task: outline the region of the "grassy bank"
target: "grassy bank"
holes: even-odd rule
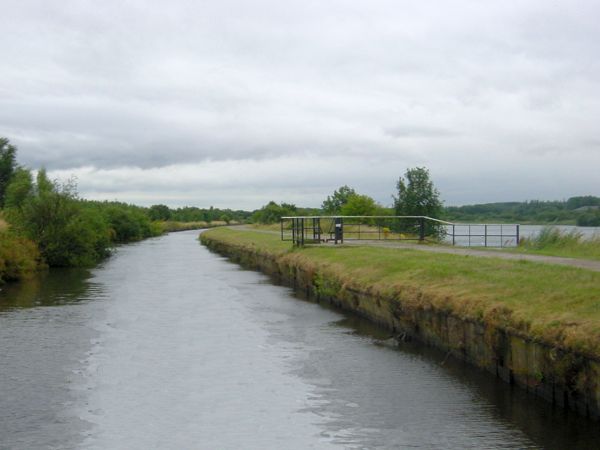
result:
[[[204,238],[221,240],[235,246],[271,255],[289,264],[309,268],[318,279],[331,280],[332,289],[343,287],[372,292],[374,296],[396,296],[402,299],[403,308],[443,310],[462,318],[481,322],[553,346],[574,350],[596,358],[600,357],[600,273],[573,268],[528,262],[422,252],[413,250],[352,246],[318,246],[292,250],[290,243],[280,241],[278,236],[260,231],[220,228],[206,232]]]
[[[546,227],[538,235],[530,239],[522,239],[519,247],[514,250],[515,252],[524,253],[587,259],[600,260],[600,236],[596,236],[586,239],[582,234],[575,231],[569,232],[565,232],[553,227]]]

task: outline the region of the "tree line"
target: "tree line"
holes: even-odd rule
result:
[[[600,197],[590,196],[578,196],[562,201],[541,201],[511,202],[481,204],[452,207],[446,207],[444,211],[446,220],[464,222],[487,222],[491,221],[502,222],[546,224],[571,224],[581,226],[600,226]]]
[[[155,205],[149,208],[113,201],[93,201],[80,198],[73,180],[62,183],[49,178],[45,170],[40,168],[35,175],[30,169],[19,164],[17,160],[17,148],[5,138],[0,138],[0,285],[3,281],[19,279],[42,266],[61,267],[90,266],[109,255],[116,244],[136,241],[161,234],[166,230],[165,221],[210,223],[219,220],[225,222],[246,220],[250,216],[250,212],[213,208],[204,209],[192,207],[172,209],[164,205]]]
[[[571,224],[581,226],[600,226],[600,198],[591,195],[572,197],[563,201],[545,201],[505,202],[459,206],[444,206],[440,198],[440,193],[433,183],[428,170],[423,167],[409,168],[405,174],[398,179],[395,191],[392,195],[393,205],[386,208],[367,195],[360,194],[353,188],[346,185],[342,186],[326,197],[320,209],[301,208],[289,203],[276,204],[273,200],[251,215],[251,221],[265,224],[278,222],[282,216],[326,215],[361,216],[369,215],[378,216],[394,215],[405,216],[427,216],[453,222],[478,223],[491,223]]]
[[[273,200],[251,215],[251,221],[265,224],[278,222],[282,216],[332,215],[353,216],[390,216],[394,215],[407,216],[427,216],[437,218],[442,217],[444,210],[439,191],[434,185],[427,168],[423,167],[409,168],[397,181],[392,207],[386,207],[378,203],[370,196],[358,193],[354,188],[344,185],[337,189],[323,201],[320,208],[300,208],[293,204],[287,203],[276,204]]]

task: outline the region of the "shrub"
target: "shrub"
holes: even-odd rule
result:
[[[39,264],[40,255],[36,244],[30,240],[16,235],[7,231],[0,231],[0,284],[6,281],[12,281],[21,279],[35,271]]]

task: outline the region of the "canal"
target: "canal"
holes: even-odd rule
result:
[[[264,275],[245,270],[206,250],[197,241],[197,232],[181,232],[118,248],[115,255],[93,270],[54,270],[27,283],[2,287],[0,301],[0,449],[283,449],[330,448],[515,449],[519,448],[594,449],[600,440],[600,426],[554,408],[481,372],[416,343],[407,343],[398,348],[386,345],[387,334],[359,319],[295,297],[289,289],[273,285]]]

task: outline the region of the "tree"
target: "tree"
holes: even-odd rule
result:
[[[14,173],[17,168],[16,157],[17,148],[11,144],[7,138],[0,137],[0,207],[4,206],[6,190],[12,178]]]
[[[374,199],[366,195],[352,194],[354,195],[349,196],[347,202],[341,207],[340,214],[346,216],[365,216],[376,215],[379,207]]]
[[[171,219],[171,211],[167,205],[161,204],[156,204],[158,205],[153,205],[149,208],[148,212],[148,216],[149,216],[151,220],[155,220],[165,221]]]
[[[7,190],[9,206],[6,211],[8,219],[18,232],[37,243],[42,256],[50,266],[79,266],[92,264],[107,254],[110,243],[107,224],[102,216],[91,210],[83,210],[82,203],[78,198],[74,182],[62,184],[49,180],[44,169],[39,171],[34,184],[28,171],[19,170]]]
[[[427,216],[437,218],[441,215],[443,206],[439,196],[439,191],[434,187],[433,183],[430,179],[429,172],[425,167],[416,167],[406,171],[404,177],[400,177],[397,183],[398,196],[394,198],[394,207],[397,215],[412,216]]]
[[[327,197],[327,198],[322,204],[322,208],[326,214],[339,214],[342,208],[348,201],[351,196],[356,194],[355,190],[346,185],[339,187],[339,189],[334,191],[332,195]]]
[[[403,216],[426,216],[434,218],[439,218],[443,210],[443,206],[439,196],[439,191],[434,187],[433,183],[430,179],[429,172],[425,167],[417,167],[407,170],[404,177],[400,177],[397,183],[398,197],[394,197],[394,206],[396,215]],[[426,229],[417,231],[420,233],[424,231],[426,235],[434,236],[439,238],[444,234],[445,230],[441,224],[430,221],[428,221],[424,224]],[[419,225],[415,224],[415,231],[419,229]]]
[[[29,170],[22,168],[17,168],[13,175],[12,179],[5,192],[4,205],[7,209],[16,208],[21,209],[27,198],[34,194],[33,193],[34,189],[33,178]]]
[[[254,222],[265,224],[278,223],[283,216],[291,216],[295,215],[296,209],[295,205],[283,203],[280,205],[273,201],[270,201],[269,203],[253,213],[251,219]]]

